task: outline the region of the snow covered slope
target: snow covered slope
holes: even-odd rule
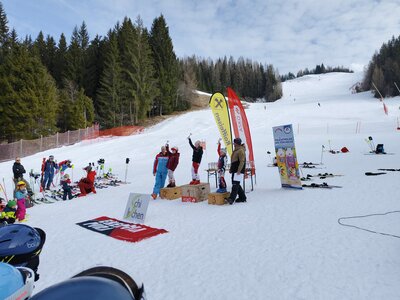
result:
[[[400,98],[386,99],[389,115],[384,114],[382,104],[369,93],[351,94],[350,87],[361,78],[362,74],[332,74],[308,76],[283,83],[284,97],[277,102],[252,104],[246,111],[252,133],[257,172],[257,184],[254,191],[247,194],[248,202],[225,206],[212,206],[204,202],[197,204],[158,200],[151,201],[145,224],[153,227],[166,229],[170,232],[136,243],[127,243],[83,229],[74,224],[102,216],[122,219],[129,192],[151,193],[154,182],[152,163],[161,146],[168,140],[180,148],[181,158],[176,173],[177,185],[190,182],[191,149],[186,138],[191,132],[193,139],[206,140],[207,146],[200,169],[205,170],[208,162],[217,161],[216,146],[218,132],[210,109],[196,111],[172,118],[147,130],[142,135],[81,143],[22,158],[22,163],[27,170],[39,170],[42,158],[52,154],[59,161],[69,158],[75,163],[74,180],[83,175],[82,167],[101,158],[106,160],[106,168],[110,167],[123,178],[125,173],[125,157],[131,158],[128,173],[130,185],[99,190],[97,194],[56,204],[36,206],[28,210],[30,225],[42,228],[48,235],[42,254],[39,270],[41,277],[35,286],[37,291],[95,265],[110,265],[126,271],[138,282],[143,282],[149,299],[398,299],[400,294],[400,212],[342,221],[366,229],[399,236],[389,236],[338,225],[338,218],[400,211],[399,192],[400,172],[389,172],[385,175],[366,177],[365,172],[376,172],[378,168],[400,168],[400,131],[396,130],[399,114]],[[315,189],[289,190],[281,188],[277,169],[266,166],[271,162],[267,150],[273,152],[272,126],[293,124],[299,162],[320,162],[322,145],[336,150],[345,146],[351,151],[346,154],[322,153],[323,169],[314,170],[304,169],[303,175],[329,172],[345,176],[315,181],[344,186],[338,189]],[[384,143],[386,151],[396,155],[363,155],[370,150],[365,140],[369,136],[373,136],[375,143]],[[0,175],[5,178],[8,192],[12,190],[11,175],[12,162],[0,163]],[[201,172],[202,181],[207,181],[206,172]]]

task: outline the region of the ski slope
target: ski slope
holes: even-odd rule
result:
[[[100,190],[94,195],[48,205],[41,205],[28,209],[29,225],[42,228],[47,234],[39,268],[40,280],[36,283],[35,292],[68,278],[85,269],[98,265],[106,265],[119,268],[128,273],[139,283],[144,283],[148,299],[400,299],[400,212],[343,220],[344,223],[395,236],[384,235],[339,225],[338,218],[400,211],[399,190],[400,172],[392,172],[379,176],[365,176],[364,172],[377,172],[377,168],[400,168],[400,130],[396,130],[400,103],[400,97],[385,100],[390,114],[384,115],[382,104],[369,93],[351,94],[350,87],[362,78],[362,74],[329,73],[331,74],[307,76],[283,83],[284,98],[274,103],[252,103],[246,111],[252,134],[257,176],[257,184],[254,191],[247,194],[248,202],[222,206],[208,205],[206,201],[199,203],[183,203],[179,200],[167,201],[158,199],[150,203],[145,224],[152,227],[166,229],[167,233],[136,243],[123,242],[79,227],[76,223],[104,216],[122,219],[129,193],[151,193],[154,182],[152,167],[154,157],[168,139],[171,146],[178,146],[181,154],[180,163],[175,173],[177,184],[186,184],[191,180],[190,169],[192,152],[186,138],[191,132],[193,139],[206,140],[207,146],[200,169],[202,181],[207,181],[206,172],[207,162],[217,161],[216,144],[219,136],[211,111],[207,109],[192,112],[169,119],[135,136],[88,141],[22,158],[25,169],[38,171],[43,157],[54,155],[57,160],[71,159],[75,166],[73,177],[77,180],[84,175],[83,167],[101,158],[105,158],[105,166],[124,179],[126,156],[131,159],[128,169],[128,185]],[[303,175],[329,172],[345,176],[313,181],[342,186],[336,189],[305,189],[301,190],[281,189],[278,169],[266,166],[272,162],[266,151],[274,151],[272,126],[294,124],[298,162],[324,162],[321,170],[303,169]],[[375,143],[383,143],[386,151],[395,155],[363,155],[370,150],[365,138],[373,136]],[[0,175],[4,176],[9,196],[12,188],[12,162],[0,163]],[[344,154],[321,153],[322,146],[336,150],[346,146],[351,152]],[[216,190],[212,180],[211,189]]]

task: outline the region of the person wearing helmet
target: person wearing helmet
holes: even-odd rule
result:
[[[47,159],[42,167],[42,171],[44,172],[44,177],[42,183],[43,190],[44,189],[49,190],[54,177],[55,171],[56,170],[58,169],[58,166],[54,160],[54,156],[52,155],[50,155],[48,161]]]
[[[92,193],[96,194],[96,191],[94,185],[95,180],[96,176],[96,171],[92,170],[92,168],[90,165],[86,167],[83,169],[87,172],[87,176],[83,178],[79,181],[78,186],[80,189],[80,193],[79,197],[81,197],[85,196],[89,193],[94,192]]]
[[[169,146],[167,143],[166,147],[169,157],[167,165],[168,174],[169,184],[168,183],[167,187],[175,187],[176,185],[175,183],[174,172],[177,167],[178,163],[179,165],[179,161],[180,153],[177,151],[179,150],[177,146],[172,147],[170,152],[169,150]]]
[[[21,267],[15,267],[9,264],[0,262],[0,299],[19,299],[23,300],[28,299],[31,295],[33,290],[34,276],[33,271],[27,268]]]
[[[199,140],[195,142],[195,144],[192,143],[190,136],[188,137],[189,143],[189,144],[193,150],[192,161],[192,170],[191,168],[192,174],[192,181],[189,183],[192,185],[200,184],[200,177],[198,171],[201,161],[203,153],[203,149]]]
[[[151,195],[153,199],[156,199],[159,193],[160,193],[160,189],[164,187],[168,172],[167,166],[169,158],[169,157],[166,146],[162,146],[160,151],[156,156],[153,165],[153,176],[155,176],[155,185],[154,183],[153,191]]]
[[[84,271],[67,280],[49,287],[41,291],[29,299],[32,300],[67,300],[71,299],[78,300],[84,300],[88,299],[99,300],[107,300],[111,299],[116,300],[145,300],[146,298],[143,283],[140,289],[134,280],[127,274],[120,270],[115,268],[101,266],[99,267],[95,267]]]
[[[40,254],[46,239],[46,234],[41,228],[34,228],[24,224],[11,224],[6,226],[0,227],[0,262],[6,262],[16,267],[26,267],[32,270],[34,273],[35,282],[39,279],[39,274],[37,273],[39,265],[39,256]]]
[[[26,185],[27,190],[29,195],[31,196],[34,194],[33,193],[28,182],[23,178],[23,174],[26,173],[26,172],[23,165],[21,163],[21,159],[20,157],[16,157],[12,168],[13,172],[13,180],[15,185],[14,196],[15,198],[15,195],[17,184],[20,181],[24,181]]]
[[[29,201],[29,197],[27,192],[26,185],[24,181],[19,181],[17,184],[16,192],[17,206],[17,210],[15,214],[15,215],[19,222],[25,221],[26,211],[26,201]]]
[[[72,160],[68,159],[63,161],[59,163],[58,164],[58,170],[59,170],[61,175],[64,175],[64,173],[67,168],[71,168],[72,166],[71,161]]]
[[[9,200],[2,212],[0,214],[0,223],[4,224],[2,225],[12,224],[15,222],[16,218],[15,213],[16,215],[17,207],[17,202],[14,200]]]
[[[226,149],[225,148],[221,148],[221,139],[218,140],[218,145],[217,152],[219,156],[217,166],[218,169],[217,173],[219,178],[218,180],[219,184],[219,188],[217,189],[217,193],[223,193],[227,192],[226,186],[226,182],[224,178],[227,161]]]

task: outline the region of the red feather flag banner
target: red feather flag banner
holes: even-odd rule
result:
[[[255,175],[255,168],[253,152],[252,141],[248,122],[245,111],[242,105],[240,100],[234,91],[229,87],[227,87],[228,102],[229,106],[232,128],[233,126],[234,136],[235,138],[239,137],[245,145],[246,149],[246,160],[248,164],[251,169],[251,175]]]

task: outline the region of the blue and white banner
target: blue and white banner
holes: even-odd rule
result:
[[[295,146],[293,130],[291,123],[290,125],[285,125],[273,127],[273,132],[275,147],[276,158],[281,180],[282,187],[285,187],[302,189],[302,183],[301,185],[300,175]]]

